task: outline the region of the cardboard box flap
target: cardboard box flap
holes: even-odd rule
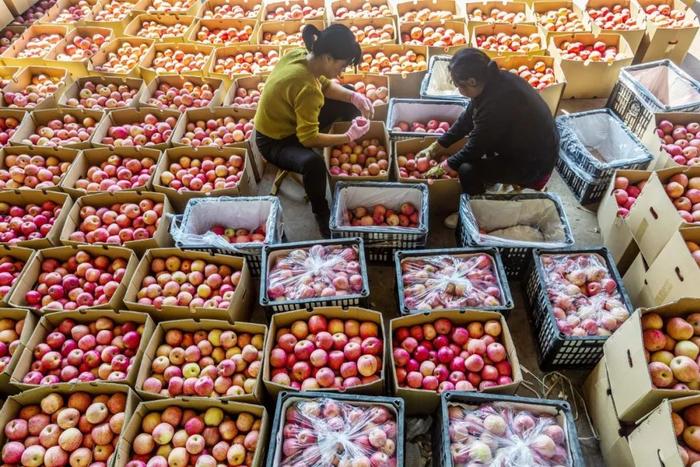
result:
[[[653,302],[660,304],[686,297],[700,297],[700,265],[692,255],[687,242],[693,242],[697,248],[700,244],[700,226],[696,227],[685,227],[674,233],[669,241],[649,268],[646,276]]]

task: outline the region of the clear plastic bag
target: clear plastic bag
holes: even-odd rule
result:
[[[359,294],[365,286],[359,259],[359,253],[356,246],[340,245],[315,245],[309,248],[302,248],[291,250],[284,256],[275,257],[271,264],[267,281],[267,297],[272,301],[299,300],[323,297],[332,297]]]
[[[496,307],[503,304],[503,294],[493,259],[488,254],[477,254],[460,256],[445,255],[401,260],[401,266],[405,308],[412,310],[458,309],[469,307]]]
[[[536,413],[530,410],[500,403],[483,404],[478,407],[452,403],[448,405],[450,444],[450,453],[455,467],[476,466],[485,465],[503,467],[519,466],[538,467],[548,467],[571,466],[571,461],[567,445],[566,432],[554,415],[547,413]]]
[[[659,105],[658,111],[672,111],[688,106],[700,106],[700,84],[684,73],[669,61],[662,61],[644,66],[630,68],[621,72],[621,80],[629,80],[632,88],[641,93],[657,101]]]
[[[590,336],[608,336],[615,330],[630,316],[616,282],[612,277],[603,258],[596,254],[584,253],[567,255],[542,254],[540,260],[543,270],[547,297],[552,306],[552,311],[560,332],[566,335],[579,337]]]
[[[451,57],[446,56],[444,57],[436,57],[431,60],[429,75],[425,78],[428,80],[424,97],[462,97],[451,79],[448,67]]]
[[[396,416],[395,410],[384,404],[352,403],[328,398],[291,400],[284,414],[284,424],[282,436],[282,447],[274,454],[278,457],[275,464],[284,467],[325,467],[329,466],[346,467],[362,466],[385,467],[397,467],[396,453],[398,448]]]

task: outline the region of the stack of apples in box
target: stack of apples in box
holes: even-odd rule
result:
[[[398,156],[397,161],[399,168],[399,174],[400,178],[418,179],[451,179],[456,177],[456,173],[448,167],[448,171],[436,167],[450,157],[446,153],[433,159],[426,157],[419,157],[414,153],[406,153],[406,154]]]
[[[135,121],[127,123],[110,126],[107,130],[106,135],[98,143],[117,147],[150,146],[168,143],[177,122],[177,118],[170,116],[161,120],[156,115],[149,113],[143,117],[142,121]]]
[[[56,44],[63,39],[63,35],[56,33],[49,33],[45,34],[39,34],[34,36],[27,40],[24,47],[16,53],[16,58],[38,58],[42,57],[52,50]]]
[[[63,82],[59,77],[51,76],[41,73],[31,76],[31,83],[24,88],[16,91],[7,91],[3,92],[4,103],[10,108],[24,108],[31,109],[37,106],[47,98],[52,96],[56,93]]]
[[[294,3],[289,4],[285,3],[280,3],[276,6],[271,6],[265,17],[265,21],[296,21],[304,19],[310,19],[321,18],[324,16],[325,10],[324,6],[314,7],[307,4],[302,5]]]
[[[29,26],[45,15],[51,7],[55,5],[56,0],[40,0],[34,4],[22,14],[14,19],[11,25]]]
[[[123,157],[116,154],[112,154],[103,162],[98,165],[89,167],[85,175],[77,180],[74,185],[76,189],[83,189],[89,192],[94,192],[103,191],[112,192],[137,188],[146,185],[155,169],[155,160],[145,157],[140,159],[128,157]]]
[[[678,451],[683,465],[689,465],[693,467],[700,464],[700,405],[696,404],[688,407],[679,412],[671,412],[674,431],[678,442]]]
[[[693,165],[700,164],[700,159],[699,155],[700,147],[700,121],[692,122],[685,124],[674,124],[667,120],[661,120],[657,127],[656,132],[661,140],[661,147],[673,160],[677,165]]]
[[[332,176],[386,176],[388,172],[388,153],[385,146],[381,145],[379,139],[374,138],[370,139],[365,139],[359,142],[353,141],[341,146],[332,147],[329,163],[329,171]]]
[[[0,146],[4,146],[8,144],[9,140],[11,139],[20,123],[20,121],[16,117],[0,117]]]
[[[179,38],[184,36],[189,26],[186,24],[176,22],[170,25],[165,24],[150,20],[144,20],[141,24],[141,26],[136,35],[139,37],[150,39],[163,39],[163,40]]]
[[[65,23],[75,23],[82,20],[86,20],[91,14],[93,7],[91,3],[86,0],[80,0],[74,4],[69,5],[65,8],[61,10],[52,23],[56,23],[60,24]]]
[[[150,47],[146,44],[134,44],[124,41],[117,47],[116,51],[110,51],[106,53],[106,60],[102,63],[95,63],[94,66],[95,71],[99,72],[121,74],[128,74],[138,65],[142,57]]]
[[[208,61],[209,54],[204,52],[186,52],[175,47],[172,47],[161,51],[157,50],[149,67],[157,73],[175,73],[179,74],[186,73],[197,73],[203,70]]]
[[[25,265],[25,262],[14,257],[8,255],[0,257],[0,300],[4,299],[16,282]],[[0,330],[0,341],[4,342],[8,346],[11,342],[6,342],[7,338],[3,338],[2,331],[6,329],[5,325],[7,322],[0,319],[0,327],[4,328]],[[6,353],[4,348],[0,353]]]
[[[0,242],[11,244],[29,240],[36,240],[45,238],[51,230],[57,218],[61,214],[62,207],[53,201],[45,201],[40,204],[31,203],[24,205],[11,205],[5,202],[0,202]]]
[[[548,32],[579,32],[586,31],[586,27],[579,15],[571,9],[566,7],[561,7],[557,9],[545,12],[538,17],[539,25]]]
[[[215,146],[222,147],[229,144],[238,143],[251,138],[254,127],[253,121],[246,118],[236,118],[232,116],[212,118],[205,120],[201,120],[191,121],[186,124],[184,135],[180,138],[180,143],[186,145],[194,147],[205,146]]]
[[[145,240],[153,238],[159,226],[163,212],[163,203],[153,201],[149,199],[143,199],[137,203],[117,203],[107,206],[96,207],[84,204],[79,213],[79,224],[76,231],[70,233],[69,240],[81,243],[103,243],[121,245],[127,242],[137,240]]]
[[[412,45],[424,45],[438,47],[448,47],[461,45],[465,45],[467,40],[464,34],[453,29],[440,26],[436,27],[426,26],[424,27],[416,26],[411,29],[409,33],[402,33],[401,38],[402,43]]]
[[[392,12],[387,2],[377,5],[373,5],[370,1],[366,1],[357,9],[353,9],[349,7],[343,6],[338,7],[334,12],[335,19],[358,19],[362,18],[366,19],[371,18],[385,17],[392,16]]]
[[[396,36],[393,24],[385,24],[380,27],[372,25],[368,25],[360,27],[351,24],[350,29],[353,33],[356,39],[356,41],[362,45],[374,45],[382,43],[392,42]]]
[[[594,8],[590,8],[586,11],[590,17],[597,26],[604,30],[609,30],[622,31],[639,29],[642,25],[635,16],[633,18],[630,8],[619,4],[616,4],[611,7],[606,6],[602,6],[598,9]]]
[[[553,68],[546,65],[545,61],[537,61],[533,66],[521,65],[516,68],[512,68],[507,71],[517,75],[524,79],[534,88],[538,90],[542,90],[551,85],[556,83],[556,79]]]
[[[689,177],[683,173],[679,173],[672,176],[665,185],[665,191],[684,222],[695,224],[700,224],[700,177]]]
[[[362,59],[362,63],[358,66],[358,70],[364,73],[405,73],[427,70],[428,66],[425,56],[417,53],[410,49],[403,53],[390,53],[388,55],[381,51],[374,53],[364,53]]]
[[[263,80],[254,88],[250,88],[238,87],[235,92],[235,96],[232,102],[232,105],[242,108],[249,109],[257,109],[258,103],[260,99],[265,83]]]
[[[20,38],[22,32],[11,31],[13,30],[5,29],[0,34],[0,53],[4,52],[11,47],[14,42]],[[8,83],[2,83],[3,87]]]
[[[378,86],[369,82],[365,83],[364,81],[357,81],[351,84],[355,91],[364,95],[372,101],[374,106],[382,105],[388,103],[388,97],[389,91],[387,87],[383,86]],[[333,80],[342,85],[343,83],[338,80]]]
[[[647,5],[644,9],[645,14],[648,21],[654,24],[658,27],[671,29],[680,28],[685,28],[697,26],[697,21],[690,18],[687,14],[687,7],[675,8],[666,3],[660,3]]]
[[[261,7],[259,3],[254,5],[250,4],[242,5],[225,3],[219,4],[211,5],[209,9],[204,10],[201,18],[205,19],[255,19],[260,11]]]
[[[642,181],[635,184],[630,183],[628,178],[619,176],[615,178],[613,196],[615,197],[618,208],[617,215],[623,218],[627,217],[631,208],[634,204],[639,196],[647,181]]]
[[[184,81],[180,87],[163,82],[160,83],[150,98],[148,98],[147,103],[161,109],[166,109],[177,110],[181,112],[191,108],[197,108],[208,107],[213,99],[215,90],[211,84],[205,83],[199,85],[189,81]]]
[[[66,43],[62,52],[56,55],[56,60],[61,61],[78,61],[90,58],[94,55],[105,42],[107,39],[102,33],[87,33],[86,35],[76,34],[74,35],[71,43]]]
[[[213,72],[231,76],[241,74],[257,74],[271,72],[275,65],[279,60],[279,52],[275,50],[266,51],[245,52],[235,53],[231,56],[218,56],[214,62]]]
[[[227,46],[239,43],[243,43],[248,41],[253,33],[253,26],[247,24],[240,28],[233,27],[221,28],[210,28],[203,24],[196,35],[196,41],[208,45]]]
[[[528,35],[515,33],[509,34],[504,32],[500,32],[493,35],[480,34],[476,36],[476,47],[492,52],[505,53],[528,53],[541,49],[540,43],[541,39],[538,33],[533,33]]]
[[[0,371],[5,371],[15,353],[20,347],[20,337],[22,333],[25,319],[16,320],[9,318],[2,318],[0,321]],[[9,262],[5,259],[9,257],[0,258],[0,269],[4,269],[0,274],[0,297],[3,297],[9,289],[6,278],[9,273],[4,266]]]
[[[622,54],[618,53],[617,46],[610,46],[601,41],[597,41],[590,45],[585,44],[579,41],[564,41],[559,44],[559,49],[563,60],[594,62],[612,62],[622,58]]]
[[[527,17],[524,11],[511,12],[497,8],[491,8],[488,12],[480,8],[476,8],[466,15],[470,21],[493,23],[510,23],[512,24],[525,22]]]
[[[66,100],[66,105],[70,107],[81,108],[96,110],[103,110],[123,108],[129,106],[138,92],[139,88],[132,88],[125,84],[118,85],[113,83],[103,84],[87,80],[82,84],[82,88],[78,90],[78,97],[71,97]]]
[[[697,363],[700,350],[700,313],[692,313],[685,316],[663,317],[657,313],[650,312],[642,315],[641,320],[643,332],[642,336],[646,358],[653,386],[657,388],[672,388],[677,390],[700,389],[700,370]]]
[[[441,20],[450,20],[454,15],[453,11],[427,8],[420,8],[422,9],[408,11],[399,17],[399,23],[422,22]]]
[[[200,159],[194,159],[184,156],[169,165],[168,169],[161,174],[160,181],[162,185],[173,189],[179,192],[192,191],[206,193],[216,190],[225,189],[233,189],[237,187],[242,176],[244,167],[244,157],[234,154],[227,158],[206,156]]]
[[[64,145],[75,144],[86,144],[90,139],[98,123],[96,119],[92,117],[81,117],[66,113],[61,117],[50,120],[45,124],[40,124],[35,127],[34,132],[27,137],[21,140],[21,144],[31,145],[57,147]]]
[[[17,189],[23,187],[37,189],[44,189],[58,186],[63,175],[67,172],[71,165],[69,161],[62,161],[58,158],[54,156],[44,156],[37,154],[6,154],[4,160],[4,164],[5,168],[0,169],[0,188],[9,189]]]

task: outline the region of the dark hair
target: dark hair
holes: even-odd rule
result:
[[[448,70],[454,83],[462,83],[471,78],[475,79],[479,85],[484,83],[489,77],[498,72],[498,66],[485,53],[478,49],[474,48],[463,48],[453,56],[448,65]]]
[[[361,61],[361,49],[352,32],[348,27],[340,24],[333,24],[323,30],[319,30],[316,26],[308,24],[303,28],[302,35],[307,50],[311,51],[314,55],[319,56],[326,54],[337,60],[347,60],[349,65],[358,65]]]

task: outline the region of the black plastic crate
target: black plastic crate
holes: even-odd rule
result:
[[[700,110],[700,101],[675,106],[664,104],[646,87],[633,77],[632,73],[657,68],[666,68],[665,72],[675,75],[673,79],[666,83],[668,87],[681,85],[700,92],[700,83],[685,72],[670,60],[661,60],[627,67],[621,70],[619,78],[605,106],[614,111],[624,122],[629,129],[637,136],[642,137],[649,124],[653,121],[655,113],[668,112],[692,112]]]
[[[266,467],[276,467],[280,465],[276,458],[277,451],[283,442],[282,431],[286,412],[286,408],[290,401],[298,400],[325,399],[332,399],[354,405],[384,405],[394,410],[396,426],[396,465],[401,466],[405,465],[404,452],[404,438],[405,412],[403,399],[396,397],[372,396],[315,392],[282,392],[277,399],[274,420],[272,427],[266,463]]]
[[[426,246],[429,229],[429,192],[427,184],[414,184],[375,182],[336,182],[329,226],[333,238],[352,238],[359,237],[363,239],[368,260],[374,262],[391,262],[395,251],[399,249],[413,249]],[[419,224],[417,228],[405,228],[373,226],[360,226],[338,225],[337,218],[342,216],[340,201],[347,190],[363,190],[372,189],[384,190],[389,203],[397,201],[394,195],[389,192],[393,191],[407,193],[413,191],[420,197],[420,206],[415,206],[419,211]]]
[[[460,311],[467,310],[480,310],[500,312],[507,318],[514,305],[504,266],[497,248],[464,248],[456,249],[443,249],[400,251],[395,252],[396,287],[399,306],[399,314],[403,316],[413,314],[424,313],[429,310],[410,309],[405,303],[404,296],[403,276],[401,266],[402,260],[412,258],[419,258],[444,255],[451,256],[470,256],[480,254],[488,254],[492,259],[495,272],[502,295],[501,298],[502,304],[499,306],[488,307],[466,306],[462,308],[452,308]],[[445,309],[435,309],[436,311]]]
[[[311,310],[316,307],[336,306],[346,308],[352,306],[366,307],[369,301],[369,283],[364,248],[364,241],[360,238],[317,240],[275,245],[263,247],[262,267],[261,272],[259,302],[265,309],[269,317],[273,313],[303,309]],[[334,245],[355,246],[358,251],[358,262],[360,266],[360,275],[362,276],[364,288],[359,294],[347,295],[339,297],[319,297],[289,301],[270,301],[267,296],[268,273],[270,269],[270,255],[278,251],[310,248],[315,245]]]
[[[594,254],[603,258],[611,277],[616,283],[622,301],[629,313],[634,311],[631,301],[624,287],[623,282],[612,257],[606,247],[582,249],[533,250],[524,288],[524,292],[529,305],[530,314],[538,350],[538,360],[540,368],[544,370],[573,369],[593,368],[603,356],[603,348],[608,336],[568,336],[560,332],[553,315],[552,306],[545,289],[546,285],[543,279],[545,273],[540,260],[540,255],[565,255]]]
[[[490,194],[471,196],[464,194],[460,197],[459,220],[455,233],[458,247],[479,247],[484,248],[493,247],[497,248],[501,256],[508,278],[512,280],[520,280],[524,275],[531,259],[530,252],[538,246],[524,246],[516,245],[506,239],[500,240],[480,239],[478,223],[470,205],[471,200],[515,201],[537,199],[547,199],[554,203],[564,231],[565,239],[560,244],[552,244],[551,249],[570,247],[574,244],[574,238],[567,218],[561,202],[557,195],[550,193],[522,193],[518,194]],[[538,248],[547,250],[549,247],[542,246]]]
[[[585,467],[586,463],[582,453],[577,431],[571,408],[568,402],[561,400],[543,399],[486,393],[453,391],[449,391],[441,394],[441,402],[432,438],[432,451],[434,455],[433,465],[440,467],[454,467],[450,447],[448,404],[454,403],[478,406],[489,403],[499,403],[528,404],[556,409],[558,415],[562,415],[565,423],[564,429],[566,433],[568,451],[570,459],[569,467]]]
[[[560,152],[556,164],[557,171],[571,191],[575,198],[580,204],[585,205],[598,203],[601,200],[609,186],[612,175],[599,179],[593,179],[591,175],[583,171],[561,151]]]

